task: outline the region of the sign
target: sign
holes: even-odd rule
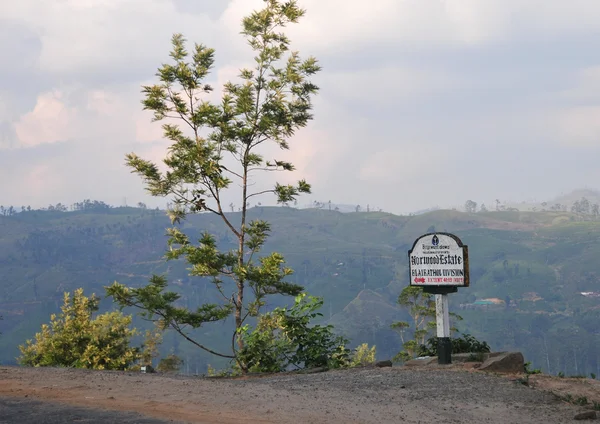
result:
[[[410,286],[437,286],[460,287],[469,287],[468,249],[457,236],[447,233],[429,233],[418,238],[414,243],[412,249],[408,251],[409,260]]]

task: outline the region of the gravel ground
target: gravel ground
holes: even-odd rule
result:
[[[132,424],[164,424],[172,421],[168,421],[145,417],[137,413],[123,412],[86,408],[79,408],[57,403],[35,401],[22,398],[11,398],[5,397],[0,399],[0,424],[58,424],[82,422],[88,424],[105,424],[109,423]]]
[[[103,410],[133,411],[157,418],[192,423],[470,423],[560,423],[573,422],[573,416],[582,409],[559,401],[554,395],[524,386],[505,378],[474,372],[435,369],[417,370],[402,367],[346,370],[300,375],[289,374],[237,379],[211,379],[153,374],[126,373],[64,369],[37,369],[10,367],[0,367],[0,395],[21,399],[26,395],[39,401],[48,400],[79,407],[84,406]],[[109,422],[97,416],[97,422]]]

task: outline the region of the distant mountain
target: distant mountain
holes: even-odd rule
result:
[[[264,219],[272,223],[272,235],[266,246],[268,251],[281,251],[294,271],[293,280],[305,286],[309,293],[325,297],[324,320],[332,323],[356,345],[363,342],[376,344],[379,358],[390,358],[400,349],[400,337],[388,328],[391,322],[408,319],[408,313],[396,304],[397,295],[407,284],[407,251],[418,236],[429,231],[454,232],[469,246],[472,285],[450,296],[452,310],[465,317],[456,327],[487,341],[496,350],[520,349],[533,366],[551,372],[600,374],[600,337],[597,324],[600,320],[600,298],[581,294],[600,291],[600,223],[595,216],[560,211],[532,212],[501,211],[469,214],[452,210],[440,210],[412,216],[400,216],[379,212],[342,213],[324,208],[300,209],[281,207],[255,207],[250,210],[251,217]],[[182,303],[190,308],[206,301],[218,301],[208,282],[202,279],[189,277],[185,263],[178,261],[165,263],[162,257],[166,248],[165,228],[170,225],[163,211],[134,208],[112,208],[91,203],[83,210],[68,212],[59,210],[23,212],[0,217],[0,316],[0,362],[13,363],[18,354],[17,345],[32,337],[49,315],[59,310],[63,292],[83,286],[86,293],[104,294],[103,287],[117,280],[132,287],[144,284],[152,273],[163,273],[182,295]],[[234,241],[217,217],[207,214],[190,216],[182,228],[195,240],[204,229],[214,234],[222,248],[234,247]],[[180,338],[167,334],[163,348],[167,352],[173,350],[184,358],[187,369],[204,372],[208,363],[217,366],[219,361],[199,352]],[[223,345],[230,339],[222,322],[197,329],[197,335]],[[501,298],[501,305],[476,304],[477,299]],[[269,307],[283,304],[284,298],[270,301]],[[105,299],[102,311],[113,306]],[[239,220],[239,214],[233,212],[230,219]],[[143,327],[144,321],[136,320],[136,325]]]

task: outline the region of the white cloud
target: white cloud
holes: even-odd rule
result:
[[[39,59],[39,65],[42,71],[63,74],[74,74],[85,72],[98,72],[121,73],[129,68],[138,69],[142,66],[166,59],[171,35],[175,32],[185,32],[191,39],[213,41],[218,30],[207,16],[194,16],[178,12],[172,2],[165,0],[65,0],[46,2],[35,0],[20,0],[16,2],[3,2],[0,6],[0,13],[4,18],[24,22],[35,30],[42,40],[42,49]]]
[[[430,196],[408,184],[433,162],[469,159],[481,163],[501,157],[508,164],[515,163],[507,152],[517,152],[523,167],[519,179],[536,173],[536,150],[522,147],[544,148],[547,163],[568,153],[575,155],[579,147],[600,148],[600,63],[588,53],[600,45],[594,38],[600,28],[600,3],[595,0],[440,0],[298,0],[308,15],[289,31],[294,46],[303,56],[314,54],[325,67],[315,80],[322,89],[315,101],[315,119],[291,141],[292,151],[281,154],[273,145],[266,150],[268,157],[288,158],[297,165],[298,172],[278,174],[284,182],[307,177],[322,200],[358,202],[371,197],[389,210],[400,210],[404,202],[427,207]],[[33,187],[29,193],[17,184],[9,200],[26,196],[29,202],[43,194],[45,203],[66,193],[87,196],[143,196],[140,182],[123,164],[123,155],[132,150],[146,158],[161,161],[168,143],[162,139],[161,123],[151,123],[151,112],[142,111],[140,85],[153,82],[156,68],[168,58],[170,36],[180,31],[192,42],[200,42],[216,49],[217,65],[209,81],[217,88],[209,98],[217,101],[224,81],[236,79],[239,68],[250,63],[253,55],[240,33],[242,17],[263,6],[262,0],[223,0],[195,3],[190,0],[21,0],[0,2],[1,27],[0,51],[14,66],[9,83],[0,80],[0,148],[15,147],[16,141],[40,161],[30,164],[20,156],[21,166],[4,175],[19,175]],[[502,167],[484,167],[487,179],[472,179],[466,167],[445,180],[428,179],[437,199],[475,195],[504,180]],[[564,165],[573,184],[588,178],[574,165]],[[256,187],[270,183],[272,174],[257,179]],[[112,175],[102,186],[93,183],[108,172]],[[460,181],[463,191],[447,190],[455,181]],[[460,158],[452,156],[452,149],[462,152]],[[44,190],[32,189],[42,183],[48,184]],[[543,185],[553,184],[544,173]],[[60,157],[47,157],[60,149]],[[15,46],[14,35],[24,42]],[[84,165],[92,157],[94,166]],[[59,165],[68,158],[69,166]]]
[[[78,121],[78,111],[65,105],[62,91],[55,90],[51,92],[45,93],[39,96],[34,109],[30,112],[23,116],[16,122],[15,127],[16,134],[20,142],[25,146],[32,146],[43,143],[52,143],[69,139],[73,134],[72,123]]]

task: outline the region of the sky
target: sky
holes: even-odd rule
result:
[[[305,178],[313,185],[313,194],[299,200],[300,205],[316,201],[366,205],[399,214],[432,207],[460,207],[467,199],[490,204],[494,201],[549,200],[559,194],[580,188],[600,189],[600,4],[595,0],[310,0],[299,0],[307,15],[287,32],[302,57],[315,56],[324,69],[313,79],[321,90],[314,100],[314,120],[292,138],[287,156],[298,168],[292,175],[278,175],[284,182]],[[154,83],[156,69],[168,59],[171,34],[182,33],[188,40],[216,48],[216,65],[209,79],[218,93],[225,81],[236,80],[239,69],[252,63],[253,54],[240,33],[242,17],[262,6],[262,0],[6,0],[0,4],[0,204],[39,207],[94,198],[115,205],[143,203],[161,206],[167,201],[147,196],[141,180],[125,166],[125,153],[134,152],[144,158],[160,161],[169,145],[161,136],[160,123],[151,123],[151,112],[141,110],[141,85]],[[257,187],[274,181],[271,172],[266,180],[257,180]],[[274,203],[273,197],[259,199],[264,204]]]

